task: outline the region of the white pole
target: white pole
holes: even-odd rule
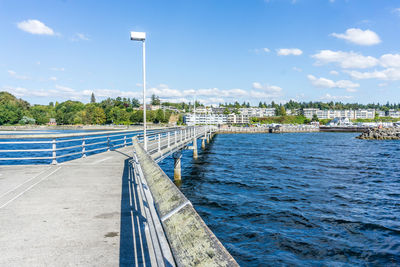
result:
[[[144,148],[146,152],[147,150],[147,141],[146,122],[146,74],[145,55],[145,40],[143,40],[143,125],[144,143]]]

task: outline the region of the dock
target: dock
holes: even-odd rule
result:
[[[0,165],[0,259],[0,266],[159,266],[237,266],[236,262],[203,221],[189,201],[159,167],[157,162],[170,155],[174,155],[176,179],[180,180],[180,149],[193,149],[193,157],[197,157],[197,139],[202,138],[202,146],[209,142],[216,131],[214,127],[203,126],[168,130],[152,133],[148,137],[148,147],[146,152],[143,147],[144,137],[136,134],[127,140],[126,133],[120,134],[121,147],[109,149],[111,140],[118,140],[106,134],[102,134],[106,151],[95,155],[86,156],[86,144],[80,145],[79,149],[85,149],[81,158],[59,163],[56,152],[56,163],[44,165]],[[45,139],[61,141],[66,139],[52,137]],[[91,135],[82,139],[87,140],[95,137]]]

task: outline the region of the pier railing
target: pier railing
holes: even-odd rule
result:
[[[91,132],[64,134],[49,134],[27,135],[0,135],[0,165],[9,164],[56,164],[60,162],[78,158],[130,145],[132,145],[132,136],[138,136],[139,142],[143,142],[144,137],[141,131],[115,131]],[[206,131],[206,127],[177,127],[164,129],[150,130],[147,135],[148,145],[148,153],[153,154],[160,151],[165,148],[194,138],[194,135],[198,136]]]

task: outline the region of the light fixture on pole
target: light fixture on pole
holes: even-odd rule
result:
[[[143,126],[144,144],[144,148],[147,152],[147,144],[146,125],[146,79],[145,50],[145,45],[146,33],[144,32],[133,32],[133,30],[130,34],[130,39],[133,41],[140,41],[142,42],[143,52]]]

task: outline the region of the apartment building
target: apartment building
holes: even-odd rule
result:
[[[398,110],[396,110],[392,109],[388,111],[388,116],[391,117],[396,118],[400,118],[400,111]]]
[[[304,110],[303,108],[304,116],[310,119],[314,116],[314,114],[320,119],[333,119],[339,117],[339,118],[358,119],[373,119],[375,116],[375,109],[370,109],[348,110],[322,110],[314,108],[305,108]]]
[[[197,125],[207,125],[205,124],[214,125],[224,124],[228,123],[228,116],[223,114],[204,114],[206,113],[198,114],[196,112],[196,115],[192,114],[188,114],[184,115],[183,120],[185,124],[191,126],[196,124]]]
[[[251,117],[264,117],[275,116],[275,108],[240,108],[239,110],[240,114],[242,114]]]

